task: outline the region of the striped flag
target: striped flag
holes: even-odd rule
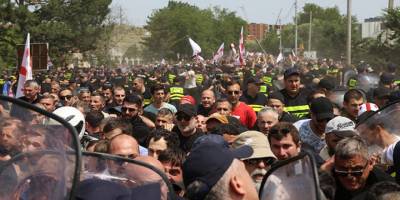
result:
[[[213,58],[213,61],[216,62],[217,62],[223,57],[224,53],[224,44],[223,42],[215,54]]]
[[[17,85],[16,98],[23,96],[23,91],[22,91],[26,80],[32,80],[32,64],[30,52],[30,34],[28,33],[26,40],[26,42],[23,57],[21,65],[19,69],[19,74],[18,81]]]
[[[240,63],[242,66],[245,65],[244,57],[245,53],[244,41],[243,34],[243,26],[242,26],[240,35],[239,46],[239,59]]]

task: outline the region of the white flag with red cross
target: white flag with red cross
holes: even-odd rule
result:
[[[32,62],[30,52],[30,35],[28,32],[27,36],[24,51],[23,58],[21,64],[21,65],[19,68],[19,72],[18,81],[17,85],[16,98],[23,96],[23,91],[24,85],[27,80],[31,80],[33,79],[32,74]]]

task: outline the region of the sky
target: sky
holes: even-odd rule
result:
[[[282,10],[280,16],[281,20],[283,24],[293,21],[294,11],[294,0],[179,0],[203,8],[207,8],[217,6],[228,9],[235,12],[249,23],[257,23],[276,24],[280,10]],[[167,6],[169,0],[113,0],[112,5],[111,6],[114,14],[118,14],[121,6],[122,10],[122,14],[129,24],[137,26],[142,26],[146,24],[147,17],[156,10]],[[383,9],[387,8],[388,0],[352,0],[352,15],[356,16],[359,21],[363,21],[364,19],[383,15]],[[322,7],[330,7],[337,6],[342,14],[345,14],[347,9],[347,0],[298,0],[298,10],[301,10],[305,3],[314,3]],[[394,0],[394,6],[400,6],[400,0]]]

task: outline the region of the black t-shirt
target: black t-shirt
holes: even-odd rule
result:
[[[197,108],[197,113],[198,115],[202,115],[206,117],[208,117],[211,113],[212,109],[213,111],[212,107],[208,108],[203,107],[203,106],[201,103]]]
[[[197,138],[205,134],[199,129],[196,129],[196,132],[193,134],[187,137],[182,135],[178,127],[176,125],[171,132],[175,132],[178,134],[180,142],[180,148],[185,152],[190,152],[191,149],[193,144]]]

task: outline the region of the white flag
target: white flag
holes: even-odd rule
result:
[[[201,53],[201,47],[195,42],[190,38],[189,37],[189,42],[191,46],[193,51],[193,55],[191,56],[196,56]]]
[[[276,61],[278,63],[282,61],[283,61],[284,58],[283,57],[282,53],[279,53],[279,54]]]
[[[244,43],[243,32],[243,26],[242,26],[240,35],[239,46],[239,59],[240,63],[242,66],[245,65],[244,59],[245,51]]]
[[[213,58],[213,61],[216,62],[220,60],[223,56],[224,54],[224,44],[223,42],[215,54]]]
[[[17,89],[16,94],[16,98],[23,96],[23,92],[22,90],[24,86],[26,80],[32,80],[32,66],[30,52],[30,34],[28,33],[25,46],[23,57],[21,65],[19,69],[19,75]]]

